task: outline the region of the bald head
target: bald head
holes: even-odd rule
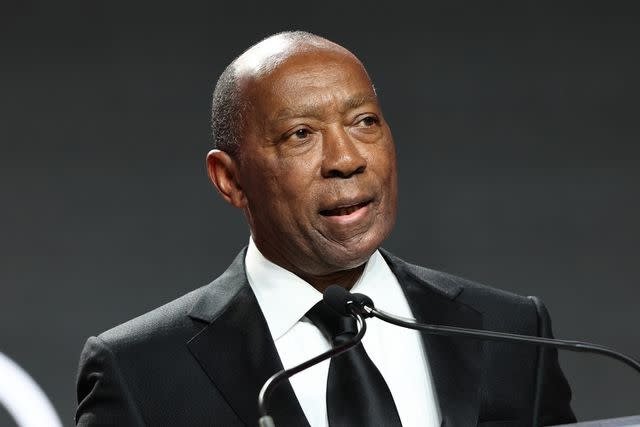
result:
[[[212,130],[214,147],[232,155],[236,154],[243,131],[244,116],[250,103],[245,97],[246,87],[263,76],[271,72],[288,59],[294,56],[316,52],[321,52],[350,57],[356,62],[361,63],[351,52],[339,45],[317,35],[301,31],[279,33],[266,38],[249,48],[227,66],[217,82],[213,95],[212,106]]]
[[[294,55],[316,51],[329,51],[350,56],[357,60],[353,54],[343,47],[324,38],[310,33],[300,31],[292,32],[279,33],[262,40],[248,49],[232,62],[231,66],[233,66],[236,73],[239,77],[258,77],[270,72],[287,59]]]

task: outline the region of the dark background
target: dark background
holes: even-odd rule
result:
[[[630,2],[434,2],[411,7],[397,3],[289,3],[285,5],[213,2],[134,5],[103,2],[37,4],[15,0],[3,3],[0,13],[0,287],[0,350],[21,364],[45,389],[66,424],[72,425],[77,360],[85,339],[202,285],[221,273],[249,237],[240,213],[225,205],[207,181],[203,159],[209,147],[209,95],[222,68],[245,48],[273,32],[290,29],[308,29],[346,46],[362,59],[375,82],[397,143],[400,174],[400,208],[398,225],[385,246],[405,259],[515,292],[541,296],[552,314],[556,336],[607,344],[633,356],[640,356],[638,325],[640,174],[638,170],[640,39],[639,14]],[[639,376],[620,363],[602,357],[562,353],[561,362],[574,388],[574,409],[581,420],[638,414]]]

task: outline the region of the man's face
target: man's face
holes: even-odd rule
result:
[[[384,119],[371,83],[361,64],[347,53],[327,50],[317,50],[293,55],[266,74],[250,79],[244,87],[245,100],[249,102],[243,138],[239,148],[238,180],[246,199],[245,211],[257,246],[267,258],[293,271],[311,275],[324,275],[356,267],[365,262],[391,231],[395,222],[397,191],[395,151],[391,132]]]

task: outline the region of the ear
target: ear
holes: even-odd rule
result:
[[[207,154],[206,163],[208,175],[211,181],[225,201],[238,208],[242,209],[246,207],[247,202],[246,197],[239,182],[238,167],[237,161],[224,151],[214,149]]]

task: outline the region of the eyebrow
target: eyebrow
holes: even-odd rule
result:
[[[323,107],[316,104],[305,104],[294,108],[285,108],[278,110],[274,116],[274,121],[280,121],[295,117],[320,117],[323,111]],[[377,97],[375,94],[365,93],[363,94],[357,94],[350,97],[343,102],[339,112],[343,113],[358,108],[367,103],[377,103]]]

